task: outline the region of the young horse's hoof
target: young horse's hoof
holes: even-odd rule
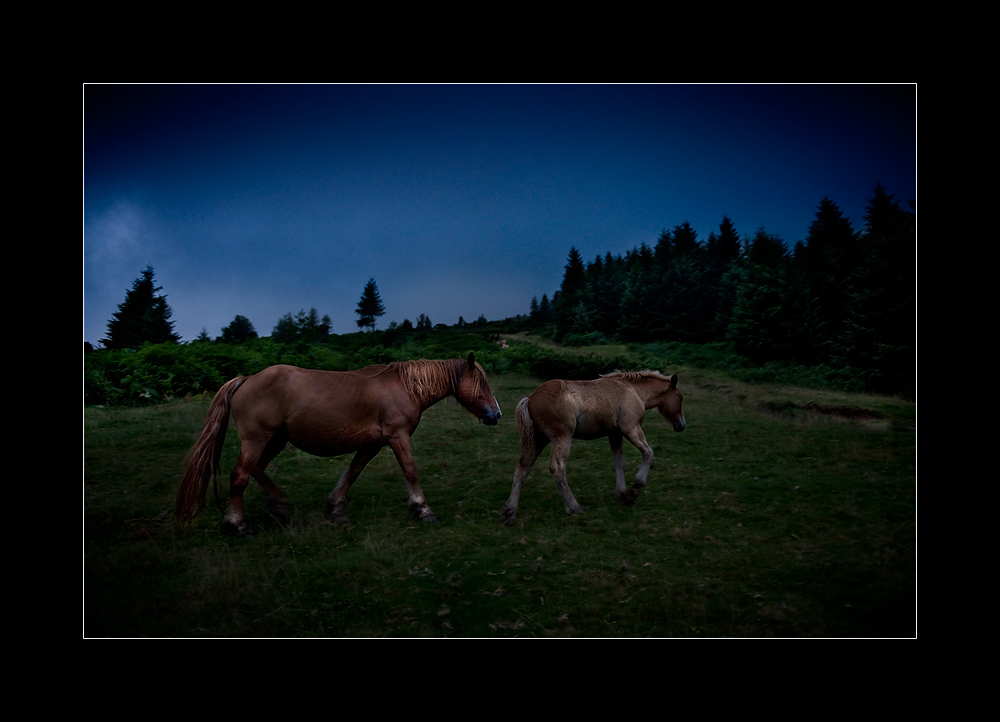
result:
[[[504,526],[513,526],[516,522],[516,510],[513,510],[506,506],[501,509],[501,514],[504,519]]]
[[[624,505],[630,507],[635,505],[641,490],[641,487],[634,487],[623,493],[617,494],[619,501]]]

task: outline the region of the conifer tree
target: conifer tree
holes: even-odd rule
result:
[[[233,321],[226,327],[222,329],[221,341],[228,343],[237,343],[259,337],[250,320],[241,315],[236,315]]]
[[[864,370],[868,389],[881,392],[901,392],[909,396],[915,395],[916,304],[915,297],[916,265],[915,217],[902,209],[884,187],[877,183],[865,214],[865,227],[859,239],[860,261],[850,279],[848,286],[848,311],[842,347],[846,366]]]
[[[573,328],[576,306],[581,302],[585,302],[586,290],[586,274],[585,267],[579,252],[576,248],[572,247],[569,254],[562,284],[560,288],[560,301],[556,309],[556,323],[557,337],[561,338]]]
[[[846,318],[848,280],[858,262],[856,236],[850,222],[830,198],[823,198],[805,241],[796,244],[793,262],[799,284],[808,304],[808,321],[805,331],[809,337],[803,344],[803,349],[812,349],[806,356],[800,355],[799,360],[807,364],[823,361],[836,354],[833,344],[843,336]]]
[[[297,341],[298,335],[297,325],[290,312],[280,317],[272,331],[271,338],[276,341],[282,343],[293,343]]]
[[[356,312],[359,316],[357,322],[358,328],[370,327],[373,332],[376,327],[376,318],[385,314],[385,310],[380,298],[377,286],[373,278],[370,278],[365,287],[357,308]]]
[[[146,342],[155,344],[162,343],[176,343],[181,339],[173,330],[173,323],[169,320],[172,313],[166,302],[166,296],[156,295],[163,288],[154,286],[154,269],[148,265],[134,281],[132,289],[126,293],[126,297],[108,324],[108,337],[102,341],[108,349],[138,348]]]

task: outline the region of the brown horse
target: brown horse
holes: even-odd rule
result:
[[[646,479],[654,455],[641,427],[646,409],[657,408],[678,433],[686,426],[682,406],[682,396],[677,389],[677,375],[667,376],[654,371],[617,371],[590,381],[550,380],[517,404],[516,415],[521,437],[521,453],[515,469],[511,495],[502,510],[507,525],[514,524],[522,485],[534,463],[547,444],[551,442],[553,447],[549,469],[555,478],[568,514],[577,514],[583,511],[566,483],[566,463],[572,439],[609,438],[616,470],[616,494],[627,505],[633,504]],[[641,451],[642,460],[631,490],[626,489],[624,470],[623,436]]]
[[[177,498],[175,514],[180,521],[196,516],[204,506],[209,476],[217,478],[222,447],[231,412],[241,443],[241,453],[230,475],[231,489],[223,524],[224,531],[245,535],[252,533],[243,516],[243,493],[252,475],[261,486],[271,510],[278,518],[288,519],[284,495],[265,473],[267,465],[289,443],[315,456],[335,456],[356,451],[349,468],[343,473],[326,503],[327,518],[336,524],[348,521],[343,509],[351,485],[382,448],[389,445],[402,469],[408,485],[410,510],[424,521],[437,521],[422,493],[409,441],[425,409],[450,395],[486,425],[497,425],[501,411],[488,385],[485,372],[471,353],[467,360],[411,361],[371,366],[352,372],[334,372],[304,369],[286,365],[272,366],[252,376],[233,378],[218,391],[210,407],[206,423],[194,447]]]

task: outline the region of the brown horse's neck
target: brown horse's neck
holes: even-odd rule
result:
[[[422,360],[397,362],[389,365],[399,376],[404,386],[414,399],[424,410],[450,395],[454,394],[461,379],[461,369],[463,362],[459,360]]]

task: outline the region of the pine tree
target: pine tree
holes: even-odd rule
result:
[[[585,302],[586,290],[586,273],[583,261],[578,250],[573,246],[570,251],[565,269],[564,277],[560,290],[560,301],[556,309],[555,318],[557,335],[560,339],[573,328],[576,307],[581,301]]]
[[[295,321],[290,313],[285,313],[278,321],[272,331],[271,338],[275,341],[288,344],[295,343],[298,338],[298,331]]]
[[[551,321],[552,311],[551,305],[549,300],[547,294],[543,294],[539,307],[539,319],[542,325]]]
[[[373,332],[376,327],[376,318],[385,314],[385,310],[380,298],[377,287],[373,278],[370,278],[365,287],[357,308],[356,312],[359,316],[357,322],[358,328],[370,327]]]
[[[163,288],[154,286],[154,269],[148,265],[134,281],[132,290],[126,293],[126,297],[108,324],[108,337],[102,341],[108,349],[138,348],[146,342],[155,344],[162,343],[176,343],[181,339],[173,330],[173,322],[169,321],[172,312],[166,302],[166,296],[155,295]]]
[[[222,329],[221,341],[228,343],[237,343],[259,337],[250,320],[241,315],[236,315],[233,321],[226,327]]]
[[[808,333],[812,338],[805,344],[813,350],[798,359],[805,363],[815,363],[827,360],[836,353],[833,344],[843,336],[846,320],[847,296],[847,283],[857,263],[857,239],[850,222],[833,201],[825,197],[821,202],[806,239],[796,245],[792,261],[808,305]]]
[[[865,215],[865,228],[859,239],[860,260],[848,283],[848,312],[842,346],[845,364],[861,371],[870,390],[886,393],[901,393],[912,397],[915,393],[916,306],[915,296],[916,266],[915,216],[903,210],[883,186],[877,184]]]
[[[747,262],[740,275],[727,332],[727,339],[733,343],[736,351],[757,363],[775,360],[788,360],[794,357],[795,351],[799,346],[798,336],[803,326],[801,308],[791,299],[798,299],[791,284],[787,249],[781,239],[760,228],[749,244]]]

